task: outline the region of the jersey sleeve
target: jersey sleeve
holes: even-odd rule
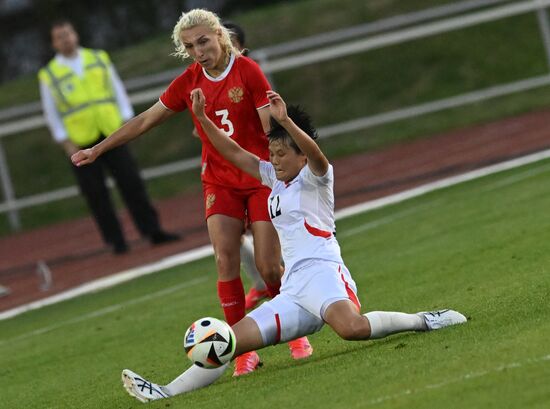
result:
[[[334,180],[333,166],[330,163],[326,174],[321,176],[318,176],[312,173],[307,163],[301,171],[304,182],[312,185],[319,186],[326,186],[332,184]]]
[[[189,96],[186,95],[185,79],[185,73],[176,78],[172,82],[160,97],[159,100],[164,106],[170,110],[177,112],[181,112],[188,108],[187,102],[186,98]]]
[[[276,180],[276,176],[275,171],[271,163],[266,161],[260,160],[259,163],[259,170],[262,184],[271,188],[272,188]]]
[[[246,59],[243,65],[247,87],[253,98],[256,109],[259,109],[269,105],[269,101],[265,92],[271,89],[271,87],[267,79],[258,64],[254,61],[246,57],[239,57]]]

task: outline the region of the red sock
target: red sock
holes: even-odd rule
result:
[[[239,278],[229,281],[218,281],[218,294],[224,314],[226,322],[230,325],[234,325],[240,320],[245,317],[245,296],[244,289],[240,276]]]
[[[269,294],[270,298],[274,298],[275,296],[279,294],[280,287],[281,285],[280,281],[279,281],[275,283],[266,283],[266,287]]]

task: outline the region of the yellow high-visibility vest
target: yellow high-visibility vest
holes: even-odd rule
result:
[[[123,121],[115,97],[109,72],[110,59],[105,51],[80,48],[83,65],[83,77],[79,76],[69,67],[59,63],[54,58],[43,68],[38,72],[39,80],[48,86],[52,94],[70,140],[78,146],[87,146],[93,144],[102,135],[108,136],[122,125]]]

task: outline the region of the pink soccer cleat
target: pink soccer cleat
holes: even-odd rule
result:
[[[296,360],[306,358],[312,355],[313,349],[309,342],[307,337],[302,337],[289,342],[288,343],[292,358]]]
[[[261,365],[259,355],[254,351],[250,351],[252,352],[245,353],[239,356],[235,360],[235,367],[233,375],[234,377],[244,375],[252,372],[257,369]]]
[[[264,299],[269,298],[269,294],[267,289],[262,290],[258,290],[254,287],[252,287],[246,295],[245,298],[245,308],[246,310],[250,310],[256,307],[259,302]]]

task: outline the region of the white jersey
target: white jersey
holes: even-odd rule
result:
[[[277,180],[273,166],[270,162],[260,161],[259,169],[263,185],[273,188],[268,200],[268,208],[272,222],[279,236],[285,267],[285,273],[283,277],[283,283],[298,265],[302,261],[310,259],[318,259],[343,263],[339,245],[335,237],[334,194],[333,188],[334,182],[333,168],[330,164],[326,174],[322,176],[314,175],[307,164],[302,168],[300,172],[291,182],[287,183]]]

